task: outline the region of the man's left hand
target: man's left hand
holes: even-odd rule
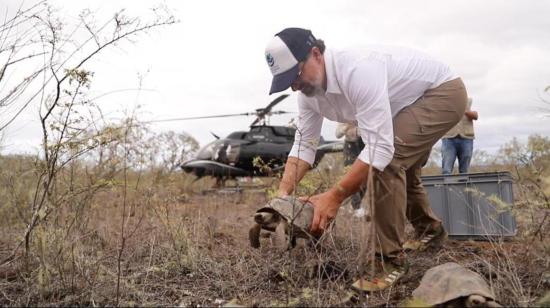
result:
[[[342,201],[338,197],[332,190],[328,191],[311,197],[306,200],[313,204],[314,208],[314,217],[311,225],[310,232],[315,235],[319,235],[323,233],[331,222],[336,217],[337,213]]]

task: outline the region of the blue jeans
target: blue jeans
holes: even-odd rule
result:
[[[452,174],[454,166],[455,161],[458,157],[459,173],[467,173],[468,171],[472,156],[473,150],[473,139],[467,139],[459,137],[453,138],[446,138],[442,139],[442,174]]]

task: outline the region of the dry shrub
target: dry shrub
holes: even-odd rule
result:
[[[245,305],[300,306],[371,305],[400,304],[417,286],[424,272],[432,266],[451,261],[462,264],[486,277],[501,302],[507,305],[531,304],[545,289],[541,281],[542,272],[548,268],[548,253],[542,251],[546,227],[539,232],[533,222],[541,223],[541,218],[518,220],[521,232],[515,241],[471,242],[450,241],[444,250],[409,254],[411,270],[401,283],[389,290],[351,300],[348,287],[353,280],[369,270],[364,262],[372,250],[369,241],[371,224],[353,217],[347,207],[341,207],[334,229],[321,241],[319,249],[312,249],[302,242],[294,250],[286,251],[272,245],[269,238],[262,239],[263,246],[258,250],[249,247],[247,233],[252,221],[251,214],[268,199],[260,190],[200,194],[203,187],[214,184],[212,180],[203,179],[192,184],[193,178],[180,172],[162,173],[147,169],[93,168],[89,165],[76,163],[59,174],[63,181],[57,187],[58,193],[83,191],[63,198],[64,202],[48,219],[37,228],[29,258],[20,258],[1,269],[14,269],[17,275],[0,280],[0,286],[4,291],[0,298],[1,305],[115,305],[117,280],[119,280],[119,305],[199,305],[214,306],[231,301]],[[313,193],[331,185],[338,175],[321,169],[311,173],[305,183],[304,193]],[[2,240],[2,247],[13,247],[14,237]],[[90,197],[84,192],[99,184],[104,184]],[[106,169],[119,170],[108,180],[104,179]],[[125,237],[125,246],[121,253],[121,235]],[[13,227],[17,216],[11,216],[10,222]],[[24,174],[25,167],[13,168]],[[24,166],[33,166],[31,159]],[[126,230],[121,234],[123,220]],[[516,198],[522,197],[516,188]],[[7,195],[8,191],[2,188],[1,193]],[[518,206],[528,207],[527,203]]]

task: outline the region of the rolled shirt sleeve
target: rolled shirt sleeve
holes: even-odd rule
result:
[[[356,111],[356,119],[358,123],[358,129],[365,146],[358,158],[362,161],[372,166],[381,171],[391,162],[394,153],[392,116],[391,111],[388,93],[387,71],[385,63],[380,60],[373,60],[365,61],[364,59],[359,61],[348,73],[343,75],[349,79],[343,83],[344,87],[342,89],[350,101],[355,105]]]
[[[316,151],[318,146],[323,120],[323,116],[316,111],[310,108],[303,100],[301,96],[298,97],[299,114],[296,133],[293,146],[289,154],[289,157],[295,157],[305,161],[311,165],[314,163]]]

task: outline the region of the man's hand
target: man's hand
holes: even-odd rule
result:
[[[306,200],[313,204],[314,208],[314,217],[311,226],[310,232],[315,235],[319,235],[323,233],[332,221],[336,216],[342,201],[340,197],[332,190],[328,191],[311,197]]]
[[[313,196],[304,200],[311,202],[314,207],[314,216],[310,230],[315,236],[322,232],[327,228],[329,224],[336,216],[341,203],[348,197],[359,190],[362,184],[368,179],[370,166],[360,160],[356,160],[349,171],[344,176],[333,188],[324,193]]]
[[[470,120],[478,120],[478,115],[477,111],[474,111],[469,110],[465,111],[465,113],[466,117]]]

